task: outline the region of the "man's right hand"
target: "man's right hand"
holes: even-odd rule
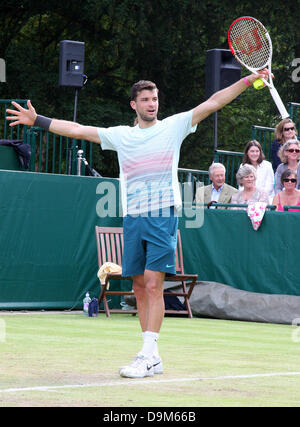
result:
[[[91,126],[84,126],[74,122],[70,121],[52,119],[48,130],[58,135],[69,137],[77,139],[83,139],[100,144],[101,142],[98,134],[97,127]],[[33,126],[35,122],[37,117],[37,113],[32,105],[30,99],[27,102],[28,109],[24,108],[16,102],[13,101],[12,104],[16,109],[16,110],[7,109],[6,112],[12,115],[6,117],[7,120],[11,121],[10,126],[15,126],[20,124],[29,126]]]
[[[28,109],[23,108],[21,105],[14,101],[12,101],[12,105],[17,109],[15,110],[7,109],[6,112],[12,115],[5,118],[10,121],[13,121],[8,125],[13,126],[21,124],[30,126],[34,125],[37,115],[35,110],[33,106],[32,105],[30,100],[28,100],[27,103]]]

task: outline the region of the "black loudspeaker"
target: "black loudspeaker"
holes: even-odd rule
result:
[[[71,87],[80,88],[83,86],[84,60],[84,48],[85,50],[84,42],[72,41],[68,40],[64,40],[60,42],[59,73],[59,86],[67,86]]]
[[[206,52],[206,83],[205,87],[206,91],[206,99],[216,92],[229,86],[237,81],[241,79],[241,66],[236,60],[232,54],[230,50],[222,49],[211,49]]]

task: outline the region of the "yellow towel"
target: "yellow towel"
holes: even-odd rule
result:
[[[108,262],[107,262],[103,264],[98,271],[97,275],[99,279],[101,284],[104,285],[105,283],[106,277],[108,273],[117,273],[121,274],[122,272],[122,268],[118,265],[114,263]],[[107,289],[109,289],[109,281],[108,284]]]

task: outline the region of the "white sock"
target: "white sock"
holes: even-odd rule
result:
[[[157,342],[157,341],[156,339],[153,353],[153,355],[155,358],[159,358],[160,357],[159,354]],[[145,332],[142,332],[142,335],[143,341],[144,343]]]
[[[155,332],[147,331],[146,331],[142,333],[143,339],[143,345],[142,349],[140,353],[141,354],[149,358],[153,356],[153,355],[158,356],[158,353],[157,342],[159,334]]]
[[[155,358],[159,358],[159,355],[157,342],[156,340],[155,345],[153,355]]]

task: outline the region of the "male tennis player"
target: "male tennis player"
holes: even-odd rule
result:
[[[122,275],[133,277],[133,288],[136,298],[143,339],[142,349],[130,364],[120,369],[120,376],[133,378],[152,376],[163,371],[162,362],[157,349],[157,342],[164,315],[163,284],[166,273],[175,274],[175,257],[178,219],[176,213],[181,204],[177,174],[180,147],[185,137],[196,130],[197,124],[209,115],[225,106],[238,96],[259,77],[268,77],[266,69],[257,74],[252,74],[215,94],[192,110],[169,117],[161,121],[157,119],[159,102],[158,97],[158,90],[155,84],[149,81],[140,81],[132,86],[130,106],[135,110],[138,122],[136,126],[119,126],[107,128],[100,128],[82,125],[69,121],[53,119],[38,115],[28,99],[26,110],[15,102],[11,102],[17,110],[6,110],[11,115],[6,118],[11,121],[10,126],[21,124],[38,126],[57,134],[73,138],[87,140],[101,144],[102,149],[109,149],[117,151],[120,169],[120,178],[122,194],[124,241],[124,252],[122,270]]]

